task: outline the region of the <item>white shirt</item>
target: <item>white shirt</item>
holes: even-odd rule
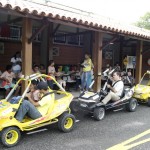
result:
[[[116,81],[117,83],[114,82],[112,85],[114,84],[113,88],[118,92],[114,93],[119,96],[121,96],[124,88],[124,84],[123,81],[119,80],[120,81]]]
[[[8,83],[12,83],[12,79],[16,76],[15,75],[13,72],[9,73],[10,72],[6,71],[1,75],[1,78],[5,78],[10,82]]]
[[[53,77],[55,78],[55,74],[54,76],[55,71],[55,67],[53,66],[49,66],[48,69],[48,74]]]
[[[21,58],[16,58],[16,60],[13,56],[11,59],[11,63],[13,63],[12,69],[15,70],[21,70],[21,67],[18,63],[17,65],[17,62],[22,62]]]

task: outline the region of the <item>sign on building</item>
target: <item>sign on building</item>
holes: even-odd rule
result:
[[[136,64],[136,56],[127,56],[127,61],[128,59],[127,63],[128,61],[127,66],[127,68],[133,68],[131,69],[135,68]]]

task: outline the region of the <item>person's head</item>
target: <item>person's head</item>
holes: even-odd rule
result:
[[[128,72],[131,72],[131,68],[130,69],[129,67]]]
[[[114,81],[117,81],[121,79],[121,72],[116,71],[114,72],[113,72],[112,76]]]
[[[85,54],[85,59],[89,59],[90,58],[90,54],[86,53]]]
[[[6,67],[6,71],[9,72],[11,72],[12,68],[12,66],[11,65],[7,65]]]
[[[109,68],[111,66],[108,64],[107,63],[106,68]]]
[[[40,69],[45,69],[45,68],[44,64],[40,64]]]
[[[116,61],[115,66],[119,66],[119,62],[117,62]]]
[[[113,69],[112,66],[109,66],[109,70],[111,71]]]
[[[14,56],[16,58],[14,59],[19,58],[21,57],[21,53],[20,52],[16,52]]]
[[[30,90],[33,91],[37,90],[37,81],[35,80],[33,80],[31,81]]]
[[[40,72],[39,71],[39,66],[38,65],[34,65],[33,67],[33,71],[36,73]]]
[[[49,64],[50,66],[54,66],[54,60],[50,60]]]
[[[47,82],[42,81],[38,83],[37,88],[40,92],[40,93],[45,94],[43,93],[47,92],[48,88],[48,86]]]

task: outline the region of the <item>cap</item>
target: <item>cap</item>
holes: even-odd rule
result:
[[[44,89],[42,90],[47,90],[48,89],[48,85],[47,82],[42,81],[38,83],[37,88],[37,89],[41,90]]]

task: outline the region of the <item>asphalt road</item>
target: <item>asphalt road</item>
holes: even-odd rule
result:
[[[143,141],[144,140],[150,138],[150,131],[147,131],[150,129],[150,108],[145,105],[139,105],[136,112],[131,113],[124,110],[117,112],[107,112],[104,120],[100,121],[95,121],[93,118],[82,112],[75,114],[77,121],[76,125],[73,131],[69,133],[63,133],[59,131],[56,124],[45,127],[45,131],[41,131],[41,132],[28,135],[25,133],[22,134],[22,137],[18,145],[8,149],[11,150],[75,150],[105,150],[116,145],[121,143],[133,137],[138,135],[143,132],[146,131],[144,135],[139,139],[137,139],[131,143],[127,144],[129,146],[134,143]],[[134,150],[150,150],[150,141],[132,148],[130,149]],[[109,150],[121,150],[120,146]],[[0,143],[0,150],[5,149]]]

